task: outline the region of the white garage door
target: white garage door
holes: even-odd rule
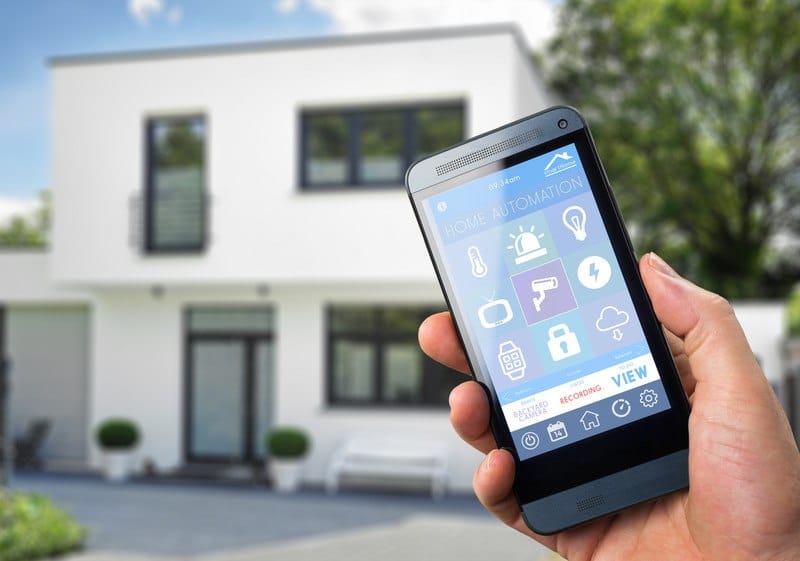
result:
[[[89,320],[89,310],[84,307],[15,307],[8,307],[6,315],[6,352],[11,361],[10,397],[11,413],[11,434],[19,437],[35,420],[45,418],[51,421],[50,431],[44,442],[41,454],[47,468],[64,469],[85,467],[87,463],[87,399]]]

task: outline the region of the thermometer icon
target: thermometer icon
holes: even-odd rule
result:
[[[471,264],[471,272],[474,277],[479,278],[486,276],[488,269],[481,255],[478,247],[474,246],[470,246],[467,251],[467,254]]]

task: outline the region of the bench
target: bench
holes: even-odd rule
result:
[[[344,480],[360,483],[386,483],[391,482],[424,483],[430,486],[431,495],[438,499],[445,494],[447,482],[447,455],[445,445],[438,442],[412,437],[388,436],[352,436],[335,452],[328,467],[325,480],[325,488],[328,493],[336,493]]]

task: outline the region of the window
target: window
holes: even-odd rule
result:
[[[405,171],[414,160],[459,142],[464,139],[464,104],[445,104],[418,106],[305,111],[302,115],[301,182],[303,190],[318,190],[399,185],[403,183]]]
[[[204,249],[206,238],[205,151],[206,129],[205,118],[201,116],[158,118],[148,120],[146,128],[147,142],[147,173],[145,227],[145,252],[196,252]]]
[[[449,392],[462,380],[463,376],[431,360],[420,351],[417,341],[417,328],[423,319],[437,310],[412,307],[333,306],[328,309],[328,403],[339,405],[439,406],[447,403]]]

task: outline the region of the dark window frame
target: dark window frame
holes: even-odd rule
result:
[[[382,323],[381,317],[386,310],[401,308],[412,309],[418,311],[420,323],[428,315],[442,309],[434,305],[390,304],[363,305],[352,303],[327,304],[325,310],[323,324],[325,344],[325,391],[326,407],[333,409],[431,410],[443,410],[449,406],[446,399],[441,402],[429,401],[395,401],[383,399],[385,347],[393,343],[409,343],[418,345],[416,332],[403,334],[381,329]],[[334,345],[337,340],[372,343],[374,351],[372,374],[374,392],[370,399],[352,399],[336,396],[334,374]],[[355,331],[332,331],[334,310],[347,308],[351,309],[358,308],[369,311],[372,315],[375,327],[370,333]],[[431,391],[434,380],[432,368],[448,368],[437,364],[423,353],[422,392]],[[453,387],[459,383],[458,373],[453,371]]]
[[[459,141],[464,140],[468,128],[467,117],[467,103],[463,98],[428,102],[363,105],[359,106],[338,106],[307,108],[301,109],[299,113],[299,135],[298,166],[299,190],[303,192],[326,192],[381,189],[392,189],[403,185],[403,178],[380,181],[361,181],[357,174],[361,159],[359,142],[361,138],[362,124],[364,114],[397,111],[402,113],[402,136],[403,145],[401,152],[405,170],[417,159],[418,125],[417,113],[422,110],[435,109],[454,109],[460,111],[462,134]],[[306,163],[309,156],[308,142],[309,136],[309,118],[322,115],[342,115],[345,119],[346,132],[349,136],[347,150],[347,178],[342,182],[310,183],[307,176]]]
[[[145,183],[144,190],[142,246],[143,254],[152,255],[199,254],[205,252],[208,243],[209,207],[208,178],[208,162],[209,150],[208,146],[209,130],[208,118],[206,114],[193,112],[184,114],[154,115],[146,117],[144,121],[144,171]],[[203,163],[201,176],[203,197],[201,201],[200,226],[202,234],[198,244],[172,245],[157,245],[154,240],[155,212],[154,213],[156,156],[154,142],[154,129],[157,124],[163,123],[192,121],[196,119],[202,119],[204,124]]]

